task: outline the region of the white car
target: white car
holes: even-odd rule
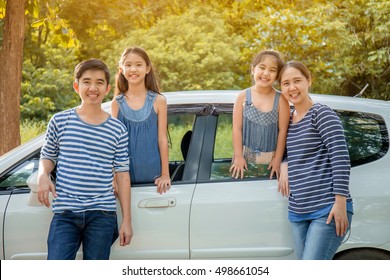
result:
[[[287,199],[278,193],[276,179],[271,180],[261,174],[249,176],[242,180],[230,178],[229,168],[233,152],[231,134],[233,104],[239,91],[189,91],[164,93],[168,100],[169,130],[172,141],[170,152],[170,166],[173,183],[170,191],[162,195],[158,194],[153,184],[132,185],[132,215],[134,235],[130,246],[121,247],[116,241],[112,248],[111,259],[296,259],[287,216]],[[354,212],[351,229],[334,259],[390,259],[390,167],[389,140],[390,102],[357,98],[312,94],[314,101],[329,105],[338,113],[344,126],[352,163],[350,190],[354,204]],[[36,198],[36,174],[40,151],[44,139],[42,135],[0,157],[0,259],[46,259],[47,253],[46,241],[52,214],[51,210],[39,204]],[[109,111],[109,102],[103,107]]]

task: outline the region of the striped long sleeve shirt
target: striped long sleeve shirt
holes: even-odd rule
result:
[[[350,164],[349,155],[341,121],[332,109],[325,105],[318,104],[314,104],[302,120],[296,123],[290,123],[287,138],[287,151],[289,183],[290,187],[289,204],[289,211],[298,214],[309,214],[334,204],[336,194],[342,195],[347,197],[347,202],[352,202],[349,190]]]
[[[48,125],[45,142],[41,151],[41,159],[48,159],[56,163],[57,170],[56,187],[57,198],[53,202],[53,212],[57,213],[67,210],[75,212],[80,212],[91,210],[116,211],[116,201],[112,186],[114,172],[125,172],[129,171],[128,142],[127,130],[120,121],[110,117],[103,123],[99,125],[87,124],[80,119],[73,108],[53,116]]]

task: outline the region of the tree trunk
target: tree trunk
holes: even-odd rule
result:
[[[25,25],[25,0],[8,0],[6,3],[6,12],[4,20],[3,41],[0,51],[0,136],[0,156],[17,146],[20,145],[20,97],[22,74],[23,52]]]

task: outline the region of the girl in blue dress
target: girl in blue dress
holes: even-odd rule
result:
[[[157,187],[157,192],[161,194],[170,189],[171,183],[169,172],[168,145],[167,132],[167,103],[166,99],[160,92],[157,79],[151,62],[145,50],[139,47],[134,47],[125,49],[119,61],[119,69],[116,79],[116,83],[115,96],[111,106],[111,110],[112,116],[117,118],[127,127],[129,135],[129,140],[128,147],[130,162],[130,176],[132,183],[148,183],[153,182]]]

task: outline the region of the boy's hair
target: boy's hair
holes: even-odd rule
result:
[[[277,66],[278,75],[276,80],[279,80],[279,77],[280,71],[284,65],[283,59],[282,59],[280,53],[274,50],[264,50],[262,51],[261,51],[254,56],[252,62],[251,67],[254,67],[265,59],[265,57],[269,56],[274,58],[276,60]]]
[[[88,70],[99,70],[104,71],[107,84],[111,83],[110,82],[110,73],[108,68],[106,64],[102,61],[98,59],[93,58],[81,62],[77,65],[76,66],[74,70],[74,78],[76,82],[78,82],[83,73]]]
[[[145,50],[140,47],[134,46],[136,47],[131,47],[124,50],[119,61],[119,68],[121,68],[127,55],[132,53],[140,56],[144,60],[146,64],[150,69],[149,73],[145,77],[145,85],[147,89],[159,94],[161,93],[155,71],[150,59]],[[125,93],[128,89],[128,82],[123,73],[119,70],[116,79],[116,88],[114,94],[116,95],[120,93]]]
[[[309,82],[310,80],[311,82],[311,73],[303,63],[299,61],[289,61],[284,65],[280,71],[279,76],[279,84],[281,81],[281,77],[287,68],[294,68],[301,72],[303,76],[305,76]]]

